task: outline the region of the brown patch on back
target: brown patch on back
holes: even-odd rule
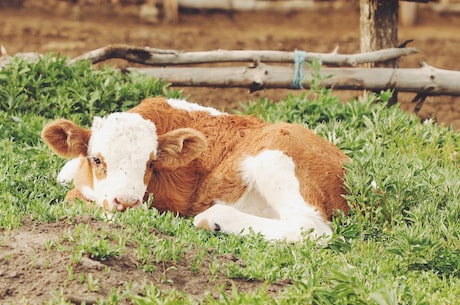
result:
[[[145,98],[139,105],[127,111],[140,114],[143,118],[151,121],[155,123],[157,130],[157,134],[160,135],[172,130],[179,128],[193,127],[189,125],[190,121],[189,114],[187,111],[173,108],[169,105],[164,97]]]
[[[212,116],[202,111],[189,112],[171,107],[164,98],[159,97],[145,100],[129,111],[141,114],[145,119],[152,120],[156,125],[159,136],[169,131],[184,127],[196,129],[205,136],[208,144],[206,150],[196,159],[186,166],[171,170],[156,164],[154,173],[146,191],[155,195],[153,205],[160,210],[170,210],[183,215],[194,215],[210,207],[216,199],[226,202],[233,202],[240,198],[246,188],[241,178],[239,165],[245,156],[255,155],[266,149],[280,150],[293,159],[296,165],[295,173],[299,181],[302,195],[306,201],[319,209],[326,219],[330,219],[334,210],[339,209],[347,213],[348,206],[342,195],[344,194],[343,181],[344,170],[343,163],[349,161],[340,149],[301,125],[284,123],[269,124],[253,116],[227,115]]]
[[[289,135],[289,131],[283,128],[279,130],[279,132],[281,136],[285,136]]]

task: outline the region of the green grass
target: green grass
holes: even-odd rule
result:
[[[242,111],[260,116],[269,121],[290,121],[304,124],[343,149],[353,160],[347,166],[346,185],[351,213],[347,218],[339,215],[333,221],[334,234],[330,243],[324,247],[307,240],[298,244],[269,243],[254,235],[246,237],[217,235],[195,230],[189,220],[143,208],[116,214],[110,225],[110,230],[79,223],[71,230],[64,231],[60,240],[46,245],[49,250],[70,253],[77,262],[83,255],[97,260],[120,259],[130,251],[139,269],[146,273],[158,272],[158,264],[167,264],[169,269],[180,263],[188,263],[194,273],[206,268],[210,281],[223,276],[230,280],[258,281],[281,284],[282,290],[274,296],[262,288],[252,292],[239,290],[234,286],[229,294],[222,288],[217,288],[219,297],[204,296],[200,301],[209,304],[456,304],[460,296],[460,133],[429,121],[421,124],[416,118],[394,107],[388,108],[384,105],[392,93],[370,94],[343,104],[328,90],[314,86],[309,95],[291,96],[277,103],[262,100],[248,104]],[[145,97],[155,95],[179,97],[181,92],[170,91],[164,83],[137,75],[124,75],[109,68],[93,71],[87,61],[66,67],[64,58],[53,59],[46,57],[33,65],[16,60],[0,72],[0,202],[0,229],[7,231],[20,227],[23,217],[50,224],[64,218],[71,222],[86,214],[104,223],[104,218],[98,209],[87,210],[83,204],[68,206],[61,203],[67,189],[55,183],[55,178],[64,161],[53,154],[39,138],[42,125],[52,119],[65,116],[87,126],[94,116],[130,108]],[[177,289],[161,290],[152,283],[143,282],[141,294],[129,288],[112,290],[99,304],[120,304],[127,298],[135,304],[196,304],[196,299]],[[75,275],[69,264],[69,278],[86,282],[89,291],[100,289],[98,281],[91,274]],[[50,304],[65,303],[58,289]]]

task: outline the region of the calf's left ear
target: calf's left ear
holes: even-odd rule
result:
[[[75,158],[82,155],[86,155],[87,153],[88,144],[91,134],[90,130],[85,129],[71,121],[63,119],[59,119],[45,125],[41,133],[41,136],[51,149],[55,151],[60,156],[66,158]]]
[[[207,141],[205,136],[200,132],[191,128],[181,128],[169,132],[158,137],[158,152],[156,162],[156,167],[173,170],[186,165],[198,157],[204,152],[207,146]]]

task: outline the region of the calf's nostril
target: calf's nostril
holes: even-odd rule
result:
[[[117,210],[122,211],[135,206],[139,204],[140,202],[141,201],[137,198],[133,196],[119,196],[114,199],[114,200],[116,204]]]

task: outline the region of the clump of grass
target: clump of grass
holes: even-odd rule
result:
[[[74,262],[79,262],[82,256],[86,256],[92,259],[102,261],[110,258],[114,258],[122,256],[125,250],[126,239],[117,234],[120,231],[104,229],[97,231],[92,228],[87,224],[78,224],[72,229],[68,229],[63,235],[62,242],[70,243],[70,249]],[[65,246],[60,246],[61,248],[65,248]]]
[[[48,119],[53,119],[57,117],[63,117],[71,119],[83,124],[89,124],[95,115],[104,115],[111,112],[126,110],[138,104],[143,98],[159,94],[177,97],[179,93],[167,90],[167,85],[158,80],[147,78],[135,73],[131,74],[123,74],[111,68],[107,67],[97,71],[93,70],[89,61],[80,61],[72,65],[67,65],[67,57],[54,57],[50,55],[42,58],[34,65],[18,59],[12,60],[10,64],[0,72],[0,110],[4,111],[11,116],[20,117],[25,114],[32,113]]]

